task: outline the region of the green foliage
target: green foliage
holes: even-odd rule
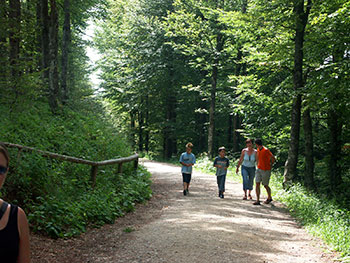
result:
[[[123,230],[125,233],[130,233],[136,230],[130,227],[128,227]]]
[[[309,192],[299,185],[295,185],[288,191],[279,190],[278,198],[287,205],[292,214],[297,217],[306,228],[316,235],[320,237],[335,250],[341,252],[341,256],[350,256],[350,211],[339,206],[336,202]]]
[[[68,195],[62,191],[58,196],[50,196],[45,200],[39,196],[30,208],[31,211],[28,217],[32,225],[34,231],[45,233],[55,238],[76,236],[85,231],[88,226],[97,227],[107,223],[109,224],[114,223],[115,219],[127,212],[133,211],[135,203],[139,203],[148,200],[151,196],[149,173],[141,167],[137,172],[129,172],[122,175],[117,175],[110,172],[101,175],[102,179],[98,181],[97,186],[94,190],[89,188],[76,191],[75,195]]]
[[[147,200],[151,195],[149,175],[142,167],[134,172],[132,163],[123,165],[123,174],[116,174],[117,166],[111,166],[98,169],[96,188],[91,190],[90,172],[91,166],[76,164],[49,159],[32,152],[19,152],[14,149],[10,148],[11,159],[8,177],[1,193],[7,200],[19,204],[27,213],[30,224],[34,230],[56,238],[73,236],[84,232],[88,226],[99,226],[106,223],[113,223],[116,217],[133,210],[135,203]],[[76,105],[76,109],[65,108],[60,115],[53,116],[46,104],[38,102],[32,108],[25,104],[19,106],[3,121],[4,127],[1,131],[1,140],[24,145],[61,154],[97,161],[128,156],[132,153],[125,137],[119,133],[117,127],[112,125],[110,120],[112,116],[106,114],[100,104],[87,99],[80,105]],[[0,105],[1,110],[6,110],[6,105]],[[24,112],[19,115],[20,109]]]

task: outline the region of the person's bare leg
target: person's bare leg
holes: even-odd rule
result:
[[[252,199],[251,192],[253,190],[248,190],[248,193],[249,199]]]
[[[244,197],[243,198],[244,200],[247,199],[247,190],[243,190],[244,192]]]
[[[258,183],[256,183],[256,201],[259,202],[260,200],[260,182]]]
[[[266,190],[268,195],[268,199],[271,200],[272,199],[271,192],[271,188],[267,185],[264,186]]]
[[[188,183],[184,182],[183,185],[185,191],[188,187]]]

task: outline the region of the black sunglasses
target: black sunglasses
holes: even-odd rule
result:
[[[0,164],[0,174],[5,174],[7,172],[8,168],[9,167],[1,166]]]

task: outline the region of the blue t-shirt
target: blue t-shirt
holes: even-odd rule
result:
[[[193,153],[187,154],[189,153],[185,152],[181,154],[180,159],[180,163],[191,164],[195,164],[196,158],[195,160],[195,155]],[[186,166],[182,165],[181,173],[191,174],[192,172],[192,166]]]
[[[227,167],[229,167],[229,162],[228,158],[224,157],[225,158],[221,158],[220,156],[217,156],[214,161],[214,165],[221,165],[222,167],[223,168],[218,168],[217,166],[216,175],[217,176],[219,176],[226,175],[227,171],[228,170],[224,168]]]

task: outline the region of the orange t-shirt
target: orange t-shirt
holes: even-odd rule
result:
[[[263,170],[271,170],[271,158],[272,154],[268,148],[264,147],[260,150],[259,148],[257,149],[258,153],[258,167],[256,168]]]

